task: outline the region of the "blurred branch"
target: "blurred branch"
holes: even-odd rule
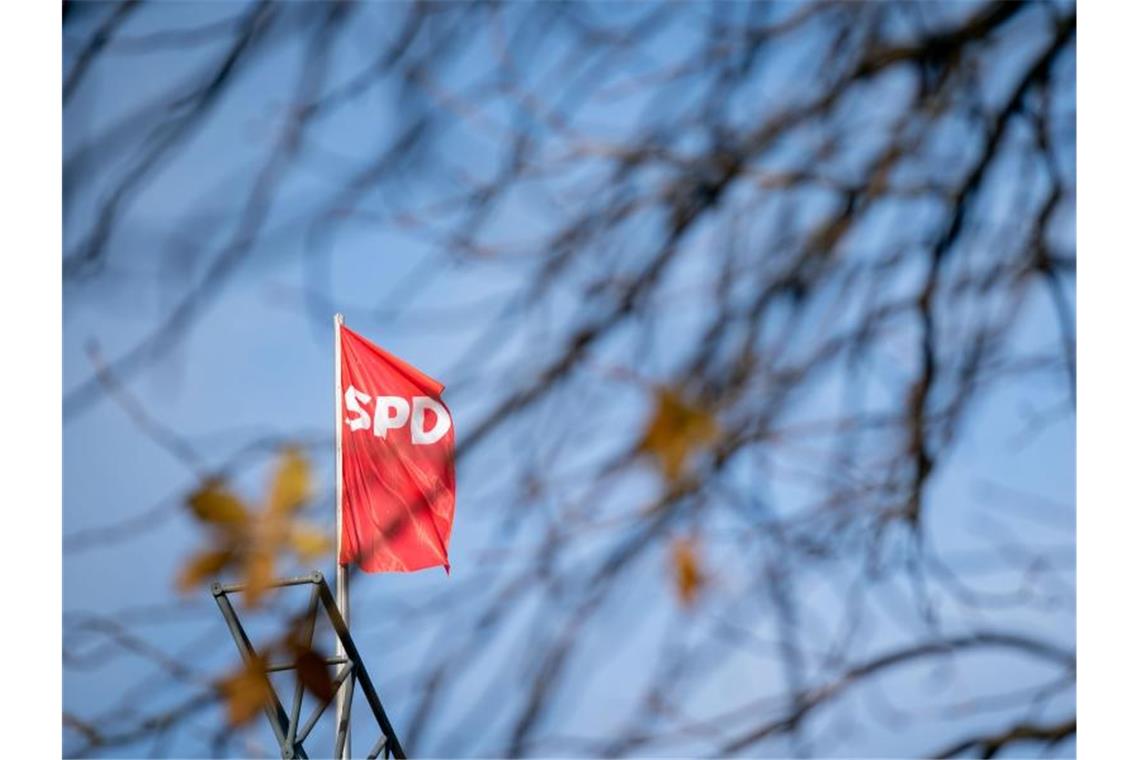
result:
[[[1048,748],[1076,734],[1076,716],[1051,724],[1037,724],[1023,723],[1015,725],[1003,732],[970,738],[941,751],[933,757],[950,758],[967,752],[976,753],[976,757],[987,758],[995,757],[1008,747],[1019,743],[1032,742],[1044,743]]]
[[[138,0],[125,0],[115,6],[113,10],[91,36],[79,53],[75,62],[66,76],[63,86],[63,102],[65,107],[80,84],[91,65],[97,58],[113,37],[139,6]],[[67,9],[66,3],[64,7],[65,13]]]
[[[1020,636],[993,632],[980,632],[974,635],[954,637],[906,647],[881,655],[849,668],[837,678],[806,693],[796,706],[784,715],[773,721],[765,723],[721,745],[717,755],[729,755],[737,753],[772,735],[794,730],[809,713],[864,679],[881,671],[929,657],[939,657],[970,649],[991,647],[1012,649],[1028,655],[1045,659],[1070,669],[1075,667],[1075,655],[1041,641]]]

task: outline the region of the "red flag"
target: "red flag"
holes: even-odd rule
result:
[[[439,397],[445,386],[341,325],[341,374],[343,478],[343,530],[339,561],[343,566],[354,562],[367,572],[405,572],[441,565],[449,572],[448,547],[455,506],[454,433],[450,413]]]

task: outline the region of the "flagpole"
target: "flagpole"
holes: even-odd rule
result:
[[[340,561],[343,536],[343,453],[342,442],[343,420],[341,374],[342,359],[341,328],[344,323],[344,316],[338,312],[334,316],[335,361],[335,467],[336,489],[336,576],[335,583],[336,605],[347,627],[349,623],[349,607],[348,580],[346,568]],[[339,736],[342,723],[345,737],[341,756],[336,760],[347,760],[350,756],[350,727],[348,723],[352,683],[351,676],[336,694],[335,725]],[[346,655],[342,642],[337,636],[336,657],[344,659]]]

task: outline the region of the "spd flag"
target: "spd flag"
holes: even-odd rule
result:
[[[366,572],[405,572],[441,565],[449,572],[448,547],[455,507],[454,431],[449,411],[440,398],[445,386],[340,324],[341,356],[341,415],[343,502],[340,565],[357,564]]]

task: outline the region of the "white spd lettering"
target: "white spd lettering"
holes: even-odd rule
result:
[[[389,430],[401,428],[411,422],[411,440],[414,445],[427,445],[435,443],[444,437],[451,428],[452,421],[444,406],[428,396],[414,396],[410,402],[405,398],[397,396],[376,396],[372,415],[366,408],[373,398],[351,386],[345,391],[344,398],[346,413],[345,421],[353,432],[371,428],[374,436],[386,438]],[[435,416],[435,422],[430,430],[425,429],[425,410],[431,410]]]
[[[376,401],[376,413],[374,419],[374,427],[373,432],[377,437],[386,438],[388,430],[402,427],[407,423],[410,411],[408,401],[402,397],[392,396],[377,396]]]
[[[451,419],[445,408],[440,404],[429,397],[421,396],[415,396],[412,403],[412,421],[411,436],[413,444],[425,445],[434,443],[441,439],[451,428]],[[424,431],[424,415],[425,409],[430,409],[434,412],[436,419],[435,425],[431,431]]]
[[[371,424],[371,418],[361,405],[366,404],[371,400],[370,396],[359,391],[352,386],[345,391],[345,405],[348,412],[358,415],[345,419],[352,431],[363,429],[367,429]]]

